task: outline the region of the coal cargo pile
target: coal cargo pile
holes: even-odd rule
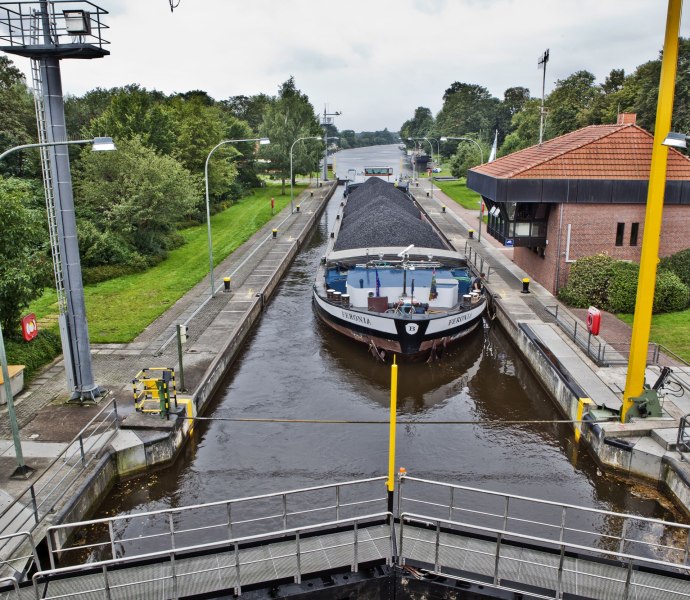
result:
[[[366,208],[373,198],[382,197],[396,204],[400,208],[404,210],[415,217],[420,218],[420,211],[411,200],[408,195],[399,190],[390,184],[374,178],[371,178],[360,185],[349,194],[347,203],[344,213],[345,219],[352,213]]]
[[[344,213],[343,222],[333,250],[340,250],[377,247],[405,247],[411,244],[421,248],[445,249],[446,246],[427,222],[421,220],[420,212],[413,204],[409,197],[392,186],[376,179],[371,179],[351,192]]]

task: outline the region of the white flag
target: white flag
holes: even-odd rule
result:
[[[494,141],[492,146],[488,160],[488,162],[491,162],[495,160],[497,155],[497,138],[498,132],[496,129]]]

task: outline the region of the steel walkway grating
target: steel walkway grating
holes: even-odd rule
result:
[[[438,562],[441,572],[451,569],[493,579],[496,566],[496,542],[478,539],[458,533],[441,532],[437,549],[435,530],[405,524],[403,528],[402,553],[405,559],[435,565],[438,550]],[[627,566],[620,566],[579,558],[565,557],[562,578],[562,592],[578,597],[595,598],[599,600],[618,600],[625,597],[625,586],[628,573]],[[502,545],[498,565],[499,580],[556,591],[558,583],[559,555],[533,549]],[[677,600],[690,598],[690,581],[652,573],[633,571],[629,597],[634,600]]]
[[[240,583],[244,586],[294,577],[299,573],[303,575],[378,560],[390,561],[390,526],[383,524],[358,528],[356,557],[353,530],[341,531],[300,539],[299,544],[300,561],[299,570],[296,557],[297,543],[295,539],[272,541],[260,546],[240,549],[239,554]],[[235,588],[237,584],[237,558],[233,549],[216,554],[176,559],[174,565],[174,578],[172,562],[130,567],[108,572],[108,583],[111,600],[145,600],[156,598],[184,597]],[[44,598],[73,598],[79,600],[100,600],[106,597],[103,574],[95,573],[50,581]],[[35,598],[33,587],[22,591],[21,599]],[[0,600],[16,600],[14,592],[0,594]]]

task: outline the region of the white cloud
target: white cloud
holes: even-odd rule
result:
[[[640,64],[657,57],[663,43],[667,4],[655,0],[423,0],[336,0],[326,3],[315,0],[252,0],[183,0],[171,15],[167,0],[95,0],[111,13],[107,18],[111,56],[92,61],[66,60],[62,62],[63,87],[66,93],[81,94],[96,87],[105,88],[133,83],[168,93],[201,89],[220,100],[236,94],[273,93],[292,74],[298,87],[308,95],[319,113],[327,102],[330,110],[343,111],[336,124],[342,129],[398,129],[418,105],[430,107],[434,113],[440,109],[444,90],[454,81],[483,85],[499,98],[507,87],[521,85],[540,95],[542,72],[537,69],[537,59],[547,47],[552,52],[547,72],[547,93],[556,81],[584,68],[594,73],[600,83],[613,67],[631,71]],[[18,65],[28,72],[28,61],[16,58]],[[681,34],[689,37],[690,27],[683,21]]]

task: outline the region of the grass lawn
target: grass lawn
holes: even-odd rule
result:
[[[465,208],[471,210],[479,210],[480,206],[481,196],[475,192],[467,188],[465,177],[454,181],[434,181],[434,185],[439,188],[456,202]]]
[[[183,246],[170,252],[167,258],[159,264],[144,272],[125,276],[85,287],[85,298],[90,340],[97,343],[122,343],[131,341],[146,327],[202,279],[209,275],[207,227],[205,223],[181,232],[186,242]],[[279,185],[254,190],[253,194],[245,197],[224,211],[211,217],[214,264],[218,264],[244,242],[271,218],[270,198],[275,197],[276,214],[290,202],[289,192],[281,197]],[[57,301],[54,289],[48,289],[28,308],[41,320],[57,320]],[[296,185],[295,196],[304,189],[306,185]]]
[[[690,361],[690,308],[683,311],[672,313],[666,313],[653,315],[650,336],[651,341],[666,347],[689,363]],[[618,317],[632,326],[633,320],[633,314],[617,314]]]

